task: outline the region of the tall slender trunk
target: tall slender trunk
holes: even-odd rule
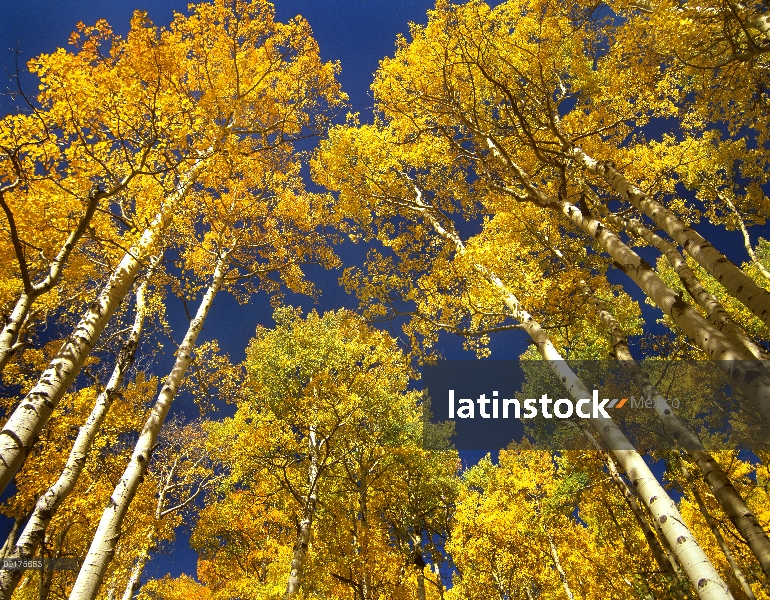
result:
[[[529,184],[530,190],[534,196],[533,200],[556,208],[599,243],[607,251],[618,267],[636,283],[648,297],[684,331],[717,365],[742,392],[757,409],[766,423],[770,424],[770,378],[764,373],[764,369],[738,348],[722,333],[662,281],[647,262],[642,259],[613,232],[591,216],[586,216],[575,206],[564,200],[548,197]]]
[[[53,576],[53,569],[41,569],[38,590],[38,600],[47,600],[50,594]],[[57,536],[55,550],[48,555],[52,558],[60,558],[65,538],[73,523],[69,522]],[[45,564],[45,552],[41,550],[41,558]]]
[[[312,523],[317,503],[317,488],[319,472],[318,449],[315,427],[311,425],[308,440],[309,459],[308,472],[308,492],[298,529],[296,542],[294,548],[290,572],[284,597],[288,599],[296,595],[299,591],[302,581],[302,576],[310,539]]]
[[[425,580],[424,573],[424,567],[418,567],[417,574],[417,596],[418,600],[426,600]]]
[[[681,455],[678,455],[679,461],[682,472],[688,487],[699,508],[706,522],[727,560],[736,579],[739,583],[744,593],[749,600],[756,600],[753,591],[744,577],[743,573],[726,544],[724,539],[717,525],[712,518],[706,507],[704,502]]]
[[[24,288],[17,301],[11,314],[0,333],[0,374],[4,370],[11,358],[22,345],[18,343],[22,328],[27,318],[32,305],[36,299],[52,288],[59,282],[64,268],[72,251],[86,230],[101,199],[107,196],[106,192],[95,191],[89,194],[87,208],[76,227],[67,238],[57,254],[51,262],[46,277],[36,284],[32,284],[26,271],[26,266],[22,269]],[[6,212],[7,217],[11,222],[12,217]],[[7,208],[4,202],[2,208]]]
[[[53,411],[68,388],[74,381],[87,357],[112,316],[128,292],[144,260],[163,242],[163,235],[170,223],[181,201],[187,193],[204,164],[206,158],[199,158],[184,176],[173,194],[166,198],[159,212],[140,238],[124,256],[97,298],[87,310],[81,320],[35,385],[10,417],[0,433],[0,493],[4,490],[14,475],[22,465]]]
[[[644,534],[646,540],[661,571],[670,581],[674,586],[674,594],[681,599],[685,597],[681,588],[682,580],[682,573],[675,556],[668,545],[658,524],[653,517],[654,530],[650,526],[646,517],[648,511],[643,510],[639,503],[635,492],[621,476],[612,458],[585,426],[581,426],[582,431],[596,449],[602,453],[613,481],[621,492],[627,504]],[[652,595],[652,591],[648,586],[648,589]]]
[[[770,272],[764,266],[757,256],[751,243],[750,235],[743,219],[732,201],[724,195],[719,195],[720,199],[731,209],[737,220],[744,239],[744,246],[751,260],[754,265],[765,279],[766,281],[770,282]],[[770,20],[766,17],[759,20],[768,27],[767,32],[770,33]]]
[[[157,257],[136,294],[136,313],[131,331],[122,347],[110,378],[105,387],[100,393],[86,422],[80,429],[63,470],[56,482],[39,497],[30,517],[19,538],[10,551],[9,557],[17,559],[31,558],[43,540],[47,528],[59,507],[75,487],[90,452],[95,439],[121,386],[126,373],[134,362],[135,354],[142,331],[146,309],[145,299],[146,289],[154,267],[161,258]],[[22,571],[14,570],[2,570],[0,574],[0,600],[10,599],[22,575]]]
[[[168,498],[168,493],[180,487],[174,480],[180,457],[176,457],[164,479],[159,486],[153,523],[147,532],[139,553],[135,561],[122,596],[122,600],[131,600],[140,586],[143,571],[150,558],[150,551],[153,549],[162,519],[169,514],[183,509],[195,500],[204,488],[204,484],[199,485],[198,490],[176,505],[168,508],[166,502]],[[118,595],[114,591],[113,596]]]
[[[599,416],[588,419],[603,441],[621,465],[647,507],[659,522],[664,535],[670,544],[701,599],[732,598],[731,593],[683,521],[676,506],[652,473],[648,466],[616,424],[610,419]],[[564,387],[574,399],[592,398],[592,394],[571,369],[555,347],[544,329],[521,305],[516,297],[493,272],[480,264],[474,262],[473,269],[497,290],[511,314],[524,328],[553,373],[558,377]],[[413,208],[425,218],[444,241],[450,243],[458,255],[466,255],[464,244],[453,228],[450,232],[441,224],[429,205],[423,203],[421,190],[415,188],[416,195]]]
[[[27,514],[20,517],[16,517],[0,552],[0,558],[6,558],[13,548],[16,542],[19,529],[24,522],[28,518],[29,514]]]
[[[588,289],[589,298],[594,302],[601,320],[611,333],[613,348],[615,355],[625,372],[629,374],[637,387],[645,398],[654,399],[654,409],[665,430],[689,455],[701,471],[715,497],[753,552],[766,576],[770,579],[770,540],[766,532],[718,463],[703,446],[695,434],[688,429],[654,387],[646,374],[635,361],[629,349],[627,339],[616,320]]]
[[[578,147],[573,147],[569,154],[590,173],[602,178],[621,196],[650,218],[675,241],[700,265],[726,289],[730,295],[737,299],[766,325],[770,328],[770,293],[759,285],[703,238],[700,234],[661,204],[630,182],[609,163],[597,161]]]
[[[565,594],[569,600],[574,600],[574,596],[570,588],[566,574],[566,573],[562,565],[552,536],[548,533],[547,537],[550,549],[551,556],[561,581]]]
[[[425,564],[422,552],[422,530],[419,525],[414,527],[414,532],[412,536],[412,541],[414,549],[415,559],[415,565],[417,569],[417,596],[418,600],[426,600],[425,581],[424,572]]]
[[[634,492],[620,474],[611,456],[605,453],[605,460],[611,477],[621,493],[640,527],[651,550],[655,560],[664,575],[669,578],[675,583],[679,581],[679,569],[673,556],[669,556],[660,542],[655,532],[650,526],[643,510],[640,506]],[[681,598],[684,594],[677,588],[677,596]],[[599,445],[598,449],[604,451]],[[593,436],[589,438],[595,440]]]
[[[748,355],[762,361],[770,360],[770,355],[760,346],[750,339],[746,333],[735,323],[730,315],[715,296],[705,289],[680,252],[670,243],[634,219],[625,219],[613,214],[602,203],[596,203],[597,207],[607,221],[620,229],[624,229],[632,235],[649,243],[661,252],[674,270],[688,294],[705,310],[712,323],[727,336],[730,341],[740,349],[744,349]]]
[[[761,364],[751,361],[752,356],[734,345],[730,340],[662,281],[647,262],[642,259],[612,231],[590,215],[584,215],[578,207],[563,199],[547,195],[537,188],[523,169],[509,159],[492,138],[487,137],[487,143],[494,155],[528,191],[525,196],[515,195],[517,200],[530,202],[559,211],[597,242],[610,255],[617,267],[621,270],[666,314],[708,355],[729,378],[732,384],[738,387],[760,413],[763,420],[770,425],[770,380]],[[770,292],[765,292],[770,299]]]
[[[629,555],[633,555],[634,551],[629,544],[624,534],[623,528],[620,524],[615,515],[610,502],[609,503],[606,499],[602,502],[607,509],[611,519],[616,526],[626,551]],[[647,590],[650,599],[657,600],[657,597],[650,584],[650,578],[645,577],[640,579]],[[683,595],[681,591],[677,589],[677,597],[683,599]],[[627,489],[631,488],[626,484]],[[656,538],[656,543],[660,544]],[[655,562],[658,562],[657,557]]]
[[[211,282],[176,354],[175,363],[145,423],[128,465],[114,491],[100,521],[86,557],[70,595],[70,600],[93,600],[97,595],[105,573],[114,555],[124,517],[144,476],[160,430],[192,358],[192,353],[198,336],[215,297],[221,286],[227,270],[229,254],[218,259]]]
[[[138,589],[139,589],[143,572],[146,565],[149,560],[149,547],[145,546],[142,549],[133,566],[125,589],[121,600],[131,600]]]

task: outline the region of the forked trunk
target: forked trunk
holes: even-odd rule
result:
[[[22,270],[25,289],[21,293],[8,320],[0,333],[0,374],[4,370],[11,358],[22,345],[19,340],[22,328],[29,315],[30,310],[35,300],[55,286],[60,280],[64,267],[77,243],[85,232],[101,199],[110,195],[110,193],[101,191],[92,191],[89,195],[89,201],[86,211],[75,228],[70,234],[50,264],[48,272],[44,278],[36,284],[32,283],[26,271],[26,265]],[[123,181],[116,189],[126,187]],[[8,210],[5,215],[11,220]],[[8,208],[3,201],[3,209]]]

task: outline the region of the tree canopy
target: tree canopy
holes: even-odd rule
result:
[[[0,373],[4,424],[0,436],[0,510],[9,523],[1,559],[0,598],[145,599],[327,599],[770,598],[770,447],[770,244],[767,240],[770,77],[770,12],[759,2],[525,0],[438,2],[371,74],[372,114],[350,113],[337,62],[325,62],[309,23],[300,16],[281,23],[268,0],[215,0],[193,4],[164,28],[137,9],[123,37],[105,21],[78,25],[69,46],[28,61],[40,92],[0,120]],[[496,340],[517,340],[525,380],[519,394],[580,400],[598,394],[643,396],[649,412],[613,418],[597,410],[582,420],[574,416],[556,438],[536,427],[472,464],[453,446],[453,422],[432,423],[430,390],[421,390],[420,367],[442,359],[456,337],[475,360],[511,358]],[[221,291],[235,297],[237,327],[256,333],[236,357],[221,351],[227,333],[206,337]],[[323,304],[322,270],[333,270],[359,306],[303,311],[296,298]],[[187,539],[199,560],[178,578],[151,567]],[[271,301],[274,326],[255,308],[263,294]],[[600,360],[619,366],[612,376],[598,375]],[[367,256],[351,260],[353,243]]]

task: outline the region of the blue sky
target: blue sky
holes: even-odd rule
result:
[[[360,112],[364,121],[370,120],[372,99],[369,89],[373,74],[382,58],[393,54],[397,34],[408,34],[408,22],[426,23],[426,10],[434,6],[430,0],[276,0],[277,19],[284,21],[300,13],[311,23],[324,60],[339,60],[343,66],[339,78],[344,89],[350,97],[350,112]],[[0,93],[10,88],[17,50],[22,71],[27,60],[40,53],[49,52],[66,45],[70,33],[79,21],[91,24],[101,18],[106,19],[117,33],[126,33],[133,9],[144,9],[157,25],[168,25],[174,11],[185,12],[187,3],[179,0],[168,0],[119,2],[100,0],[27,0],[21,3],[8,0],[0,5]],[[236,360],[242,359],[244,350],[257,324],[272,326],[272,310],[264,294],[245,306],[239,306],[231,296],[222,293],[217,299],[200,341],[218,338],[221,347]],[[301,305],[305,310],[316,308],[319,312],[344,306],[355,308],[358,301],[341,290],[337,283],[339,272],[325,273],[311,269],[310,273],[323,292],[318,305],[306,298],[288,297],[291,303]],[[161,576],[168,572],[175,576],[182,572],[194,574],[196,555],[187,548],[185,535],[181,537],[172,555],[156,557],[147,572]],[[748,259],[738,237],[701,222],[698,229],[738,264]],[[497,358],[514,358],[524,349],[526,336],[523,332],[510,332],[493,339],[493,356]],[[181,303],[172,299],[170,303],[170,321],[176,339],[180,339],[188,324]],[[362,263],[367,248],[349,243],[339,249],[346,266]],[[462,351],[460,340],[447,337],[441,348],[448,358],[472,358]],[[37,84],[32,77],[21,75],[23,88],[29,95],[35,95]],[[641,301],[641,294],[619,274],[614,280],[625,283],[627,290]],[[158,366],[157,373],[167,373],[172,359],[167,355]],[[0,109],[4,113],[12,109],[6,97],[0,98]],[[649,323],[659,317],[659,312],[646,307]],[[767,229],[763,232],[756,228],[751,232],[755,241],[758,234],[770,237]],[[464,458],[469,462],[476,461],[477,454],[465,453]],[[182,397],[179,408],[186,407]]]
[[[300,13],[310,22],[324,60],[339,60],[343,68],[339,79],[350,100],[350,111],[361,113],[362,120],[370,121],[372,98],[369,89],[374,72],[382,58],[393,54],[397,35],[408,33],[410,21],[427,23],[426,13],[434,4],[424,0],[277,0],[276,4],[277,20],[285,21]],[[13,81],[17,51],[23,89],[29,96],[37,93],[37,81],[26,72],[25,63],[34,56],[66,46],[69,36],[80,20],[89,25],[102,18],[106,19],[116,33],[126,34],[134,9],[146,10],[155,25],[169,25],[175,12],[186,12],[187,2],[176,0],[162,0],[138,2],[111,2],[99,0],[58,1],[44,0],[0,3],[0,93],[16,87]],[[242,360],[247,343],[258,324],[272,326],[272,309],[265,294],[257,295],[250,304],[241,307],[230,294],[222,293],[217,298],[199,341],[218,339],[223,350],[229,352],[234,360]],[[314,308],[320,312],[341,307],[356,308],[357,300],[343,291],[336,282],[341,272],[324,272],[320,269],[310,269],[310,275],[323,292],[317,304],[307,297],[288,297],[289,301],[307,311]],[[156,556],[148,567],[147,574],[161,576],[168,572],[174,577],[183,572],[194,574],[197,555],[187,547],[187,536],[183,532],[169,554]],[[170,297],[169,320],[177,340],[181,339],[188,324],[181,302]],[[367,247],[348,243],[338,250],[346,266],[362,263]],[[466,356],[458,339],[448,339],[444,349],[453,359]],[[169,353],[156,364],[156,373],[163,374],[170,370],[173,358]],[[183,397],[176,402],[175,412],[188,412],[192,402]],[[5,93],[0,99],[0,109],[4,114],[14,109]],[[477,460],[481,453],[468,453],[464,460],[471,463]],[[519,336],[517,347],[523,348],[523,337]],[[510,347],[503,339],[500,343]]]

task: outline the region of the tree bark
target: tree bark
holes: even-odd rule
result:
[[[554,562],[555,567],[559,575],[565,594],[569,600],[574,600],[574,596],[570,588],[566,574],[561,564],[557,550],[551,535],[547,536],[549,544],[551,556]]]
[[[15,545],[17,537],[18,531],[22,524],[28,517],[28,514],[23,516],[14,518],[14,522],[2,547],[0,550],[0,558],[5,558]]]
[[[721,598],[732,598],[731,593],[683,521],[676,506],[656,479],[647,465],[612,419],[593,417],[588,420],[628,475],[638,494],[652,514],[659,522],[664,535],[670,544],[698,594],[703,600]],[[591,393],[570,368],[553,344],[546,332],[534,318],[524,310],[516,297],[493,272],[478,263],[473,263],[473,269],[498,291],[511,314],[523,327],[552,371],[559,379],[564,387],[575,400],[592,397]],[[415,210],[425,218],[444,241],[450,243],[458,255],[466,255],[465,245],[455,231],[448,231],[432,212],[432,208],[423,202],[421,190],[415,188],[416,195],[413,205]]]
[[[54,484],[39,497],[29,519],[18,540],[13,546],[8,556],[15,559],[25,559],[33,557],[38,547],[42,542],[47,528],[62,503],[74,489],[91,450],[94,440],[129,369],[134,361],[136,349],[142,332],[146,309],[145,298],[146,289],[154,267],[160,259],[158,256],[136,294],[136,313],[131,332],[122,347],[110,378],[106,386],[98,396],[86,423],[80,429],[62,473]],[[8,600],[17,586],[23,572],[19,570],[2,570],[0,574],[0,600]]]
[[[84,562],[70,595],[70,600],[93,600],[97,595],[105,573],[114,555],[124,517],[144,476],[159,433],[192,358],[192,353],[198,336],[215,297],[221,286],[227,270],[229,256],[225,255],[218,260],[211,282],[177,352],[175,363],[146,421],[129,463],[116,487],[102,516]]]
[[[91,305],[36,384],[9,418],[0,434],[0,493],[4,490],[14,475],[22,465],[51,414],[68,388],[74,381],[88,355],[114,313],[128,292],[144,260],[163,240],[163,235],[170,223],[180,203],[190,188],[205,162],[205,158],[199,158],[188,171],[173,194],[166,198],[159,212],[140,238],[125,255],[96,300]]]
[[[422,530],[419,526],[415,526],[412,540],[415,556],[415,565],[417,569],[417,596],[418,600],[426,600],[425,579],[424,573],[425,563],[422,554]]]
[[[13,310],[0,335],[0,374],[2,372],[19,347],[18,342],[22,327],[28,316],[32,305],[36,299],[56,285],[60,279],[64,268],[72,251],[86,230],[101,199],[108,196],[106,192],[95,191],[89,194],[87,208],[76,227],[70,234],[49,266],[49,270],[45,278],[36,284],[32,284],[23,268],[24,289],[16,303]],[[20,256],[20,261],[25,260]]]
[[[749,355],[761,361],[770,360],[770,356],[743,331],[733,320],[729,314],[716,297],[704,288],[679,251],[669,242],[647,228],[641,223],[634,219],[625,219],[613,214],[599,202],[597,207],[607,221],[619,229],[624,229],[635,237],[640,238],[653,246],[663,254],[679,278],[683,286],[688,293],[706,312],[710,320],[739,350],[743,350]]]
[[[669,556],[659,541],[655,532],[650,526],[644,512],[640,506],[633,491],[619,473],[612,457],[605,453],[605,459],[611,477],[621,493],[640,527],[651,550],[655,560],[664,575],[668,577],[675,583],[679,581],[679,569],[673,556]],[[682,592],[678,590],[677,597],[683,597]]]
[[[602,178],[623,198],[649,217],[674,240],[733,296],[737,299],[766,325],[770,328],[770,293],[759,285],[703,238],[700,234],[639,188],[631,183],[610,164],[595,160],[576,146],[569,154],[590,173]]]
[[[749,600],[756,600],[754,593],[745,578],[740,568],[728,548],[722,535],[707,509],[687,467],[680,454],[679,460],[683,475],[687,483],[688,487],[700,510],[708,526],[712,532],[728,562],[736,579]]]
[[[585,290],[595,305],[602,322],[612,335],[612,342],[615,355],[623,369],[628,373],[643,396],[654,400],[654,410],[664,426],[664,430],[686,451],[699,468],[715,497],[753,552],[766,576],[770,579],[770,540],[767,534],[719,464],[703,446],[695,434],[688,429],[654,387],[646,374],[635,361],[629,349],[627,339],[616,320],[589,290]]]
[[[122,597],[122,600],[132,600],[137,590],[139,589],[142,575],[145,567],[149,559],[149,548],[143,548],[132,568],[131,573]]]
[[[284,597],[288,599],[298,594],[302,583],[302,575],[309,545],[312,524],[317,503],[317,487],[319,472],[318,449],[315,428],[311,425],[308,440],[309,454],[308,477],[308,494],[303,508],[302,519],[299,523],[296,542],[294,548],[290,572]]]
[[[734,204],[730,199],[720,194],[719,196],[731,210],[735,216],[744,239],[744,246],[752,262],[766,280],[770,283],[770,272],[766,269],[757,256],[752,246],[749,233],[744,221]],[[770,21],[761,20],[768,26],[768,33],[770,33]]]
[[[520,168],[503,157],[491,139],[490,145],[528,191],[528,195],[517,199],[559,210],[571,221],[598,242],[614,261],[616,265],[638,285],[642,291],[690,337],[718,366],[744,394],[756,408],[765,422],[770,424],[770,377],[765,375],[763,367],[750,360],[751,356],[742,351],[691,306],[685,302],[659,278],[650,265],[643,260],[613,232],[591,216],[583,215],[580,209],[565,200],[548,196],[536,188]]]

